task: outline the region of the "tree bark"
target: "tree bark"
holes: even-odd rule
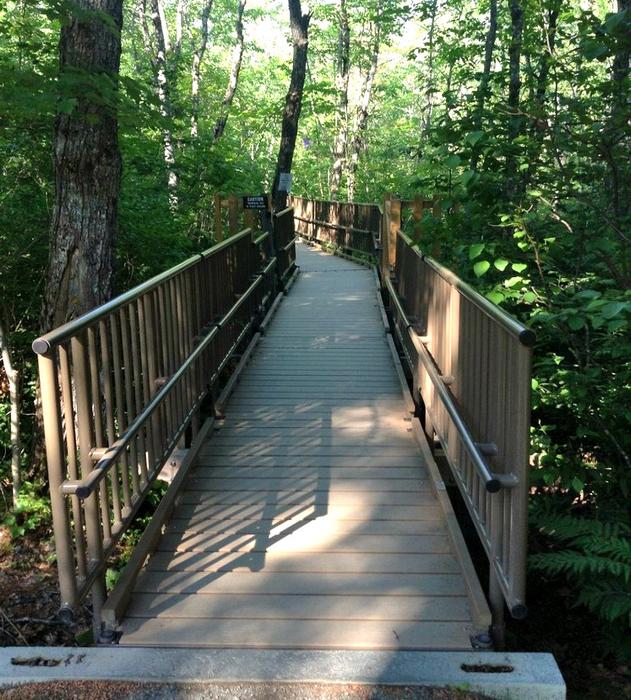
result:
[[[491,71],[496,40],[497,32],[497,15],[498,9],[497,0],[490,0],[489,19],[489,25],[486,36],[483,71],[478,89],[476,109],[474,119],[474,129],[480,131],[482,128],[484,111],[486,100],[488,96]],[[471,160],[471,170],[476,170],[479,157],[479,149],[474,145]]]
[[[170,40],[162,0],[151,0],[151,12],[156,40],[156,51],[154,61],[155,70],[156,88],[161,115],[165,121],[165,125],[162,131],[164,160],[167,172],[167,184],[171,209],[177,208],[178,202],[177,194],[178,180],[176,169],[175,149],[170,124],[172,117],[172,108],[168,77],[167,55],[170,50]]]
[[[435,30],[437,7],[437,0],[433,0],[431,7],[431,17],[430,30],[428,40],[428,76],[426,97],[425,114],[422,129],[424,134],[428,133],[431,127],[432,120],[433,106],[434,76],[434,62]]]
[[[329,186],[331,197],[336,198],[340,188],[343,169],[345,164],[348,139],[348,95],[350,71],[350,27],[347,9],[345,0],[340,0],[338,47],[336,85],[338,92],[338,115],[339,125],[333,148],[333,159],[329,181]]]
[[[273,208],[278,212],[286,207],[287,197],[287,191],[279,189],[281,174],[285,173],[290,174],[293,160],[306,73],[308,45],[308,30],[311,14],[307,12],[303,15],[300,0],[288,0],[293,47],[293,63],[289,89],[286,98],[282,121],[281,139],[272,191]]]
[[[12,492],[13,508],[17,506],[21,482],[20,457],[22,447],[20,425],[20,405],[19,376],[17,371],[13,366],[9,340],[3,323],[0,319],[0,356],[2,360],[9,387],[10,411],[10,430],[11,464]]]
[[[60,74],[85,75],[87,88],[76,90],[74,111],[61,111],[55,119],[54,144],[55,197],[50,234],[51,244],[42,325],[46,331],[106,301],[112,293],[113,249],[117,225],[117,215],[121,173],[121,160],[118,141],[116,94],[120,63],[122,16],[122,0],[76,0],[75,6],[82,11],[76,15],[71,13],[61,30],[60,51]],[[96,81],[104,84],[103,95],[94,100],[92,86]],[[96,12],[105,13],[114,25],[104,22]],[[115,88],[113,100],[105,97],[111,94],[112,84]]]
[[[508,107],[509,114],[508,133],[508,152],[506,170],[506,192],[509,198],[513,198],[516,193],[516,172],[517,162],[514,143],[521,132],[522,124],[522,118],[520,114],[520,99],[521,81],[520,66],[523,30],[523,10],[520,0],[509,0],[509,4],[511,19],[511,39],[509,47],[509,84]]]
[[[198,135],[198,124],[200,101],[199,93],[201,78],[201,66],[208,42],[209,30],[209,19],[213,4],[213,0],[206,0],[202,10],[201,21],[201,36],[199,44],[195,49],[193,55],[191,78],[191,100],[192,104],[191,113],[191,138],[195,139]]]
[[[365,141],[365,134],[368,122],[371,97],[378,65],[380,42],[380,29],[378,21],[373,24],[373,37],[371,53],[371,62],[365,77],[358,106],[353,135],[348,151],[347,164],[347,192],[349,201],[354,201],[355,189],[355,180],[359,162],[359,156]]]
[[[242,63],[244,48],[243,15],[247,0],[240,0],[238,5],[236,23],[236,36],[237,40],[232,54],[231,69],[227,88],[221,106],[221,113],[216,122],[213,129],[214,140],[216,141],[223,135],[228,118],[230,109],[237,89],[238,81]]]

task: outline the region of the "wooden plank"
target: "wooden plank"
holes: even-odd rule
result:
[[[352,506],[359,509],[375,505],[400,506],[422,506],[435,503],[435,497],[429,492],[412,493],[400,492],[335,492],[312,490],[307,492],[289,491],[230,492],[226,491],[206,491],[185,489],[181,492],[180,503],[191,504],[201,503],[230,505],[237,504],[243,506],[260,504],[270,504],[275,505],[279,508],[285,508],[290,505],[313,506],[320,506],[324,509],[340,505]]]
[[[194,471],[197,478],[265,479],[274,478],[328,478],[333,480],[337,478],[352,479],[356,480],[365,478],[376,479],[408,479],[427,480],[427,476],[420,468],[412,467],[371,467],[363,466],[341,467],[306,467],[302,466],[280,467],[254,467],[199,467]],[[261,483],[257,481],[257,488],[260,488]]]
[[[470,621],[466,597],[413,596],[383,597],[372,599],[365,596],[319,596],[295,595],[290,596],[226,595],[137,594],[132,598],[127,617],[138,617],[205,619],[213,622],[223,619],[296,620],[377,620],[404,621]]]
[[[435,500],[409,506],[398,505],[394,511],[390,504],[364,504],[358,509],[355,505],[329,503],[319,506],[311,501],[285,504],[272,503],[242,504],[215,504],[203,501],[187,503],[182,495],[177,512],[178,517],[189,519],[191,523],[204,522],[210,519],[219,518],[226,521],[249,519],[270,519],[276,522],[296,517],[311,518],[326,516],[339,520],[350,521],[349,528],[356,528],[356,522],[368,519],[377,523],[392,521],[440,521],[442,511]]]
[[[267,443],[263,440],[245,441],[242,446],[234,445],[211,444],[206,446],[201,454],[202,460],[208,458],[216,458],[250,456],[271,456],[275,458],[303,456],[312,458],[323,457],[351,457],[364,458],[368,451],[365,445],[351,444],[336,444],[328,445],[323,441],[319,440],[303,441],[299,444]],[[371,455],[382,457],[386,457],[394,462],[400,457],[411,457],[416,464],[422,461],[418,453],[407,440],[393,445],[372,445],[370,451]]]
[[[288,467],[298,465],[313,467],[338,467],[355,466],[359,464],[372,467],[408,467],[421,466],[422,462],[418,454],[390,454],[382,455],[378,454],[365,457],[360,453],[355,455],[319,455],[311,456],[307,454],[305,449],[305,454],[291,455],[236,455],[219,455],[213,456],[201,455],[199,459],[200,466],[249,466]]]
[[[318,528],[298,527],[287,534],[282,530],[275,536],[264,532],[252,534],[201,533],[189,531],[178,533],[167,532],[160,541],[159,551],[265,552],[269,551],[284,552],[321,552],[334,551],[341,552],[440,553],[445,554],[451,551],[447,536],[418,534],[412,535],[362,535],[325,531]]]
[[[441,521],[399,520],[381,521],[363,520],[349,521],[336,519],[329,516],[305,518],[300,515],[292,518],[277,519],[269,518],[226,520],[219,518],[196,519],[175,517],[167,527],[166,531],[170,533],[199,533],[232,535],[255,534],[264,534],[275,537],[284,533],[289,533],[299,527],[301,533],[317,535],[330,534],[339,536],[378,535],[404,535],[411,536],[433,534],[447,534],[444,525]]]
[[[146,570],[214,572],[249,572],[256,571],[298,573],[330,573],[437,574],[444,573],[455,574],[459,573],[459,566],[452,554],[405,553],[405,554],[354,552],[294,552],[290,557],[281,552],[252,552],[244,556],[242,552],[224,553],[156,551],[151,557],[146,566]]]
[[[194,593],[267,594],[290,595],[302,594],[315,595],[356,595],[377,596],[390,595],[395,596],[416,595],[461,596],[466,594],[465,582],[460,574],[381,574],[319,573],[269,572],[265,571],[244,573],[232,571],[220,574],[213,574],[202,572],[181,572],[143,571],[137,580],[136,592],[151,593]]]
[[[173,620],[132,618],[125,621],[120,644],[150,646],[217,647],[282,649],[286,648],[309,649],[470,649],[469,628],[463,622],[438,622],[398,623],[394,628],[390,621],[303,621],[299,624],[292,620],[273,621],[269,620],[263,624],[258,620],[229,620],[217,621],[210,625],[206,619],[187,619],[176,625]]]
[[[375,479],[363,478],[347,479],[339,477],[335,478],[327,476],[325,470],[321,470],[320,477],[316,474],[309,477],[298,478],[293,476],[256,479],[251,477],[241,478],[219,477],[209,477],[205,478],[198,475],[191,479],[190,488],[208,491],[236,491],[245,493],[258,492],[263,489],[271,491],[292,491],[305,492],[312,488],[320,490],[326,489],[332,492],[350,492],[359,494],[366,492],[402,492],[413,493],[430,491],[431,487],[429,481],[422,481],[418,479]]]

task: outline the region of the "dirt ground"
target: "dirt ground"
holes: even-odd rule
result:
[[[169,699],[224,700],[354,700],[485,700],[487,696],[464,691],[434,688],[417,688],[392,686],[374,687],[355,685],[298,684],[169,684],[108,683],[96,682],[58,682],[20,686],[0,691],[0,697],[4,700],[40,700],[45,697],[49,700],[77,700],[85,698],[92,700],[114,700],[121,697],[127,700],[165,700]]]

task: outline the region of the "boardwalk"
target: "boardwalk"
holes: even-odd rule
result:
[[[303,272],[283,303],[227,406],[226,414],[203,449],[164,536],[138,579],[124,623],[120,644],[137,645],[275,648],[420,649],[468,649],[474,628],[467,591],[478,582],[466,581],[447,532],[446,517],[434,494],[420,451],[414,439],[401,388],[380,315],[373,272],[356,264],[298,245],[298,260]]]

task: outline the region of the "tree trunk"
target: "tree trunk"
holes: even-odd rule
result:
[[[353,138],[349,147],[349,154],[347,160],[347,192],[349,201],[354,201],[355,191],[355,179],[359,162],[359,156],[364,144],[365,131],[368,123],[370,102],[378,65],[380,42],[380,30],[378,21],[373,24],[373,39],[371,55],[371,62],[365,77],[358,106]]]
[[[476,109],[474,119],[474,130],[480,131],[482,128],[485,103],[488,95],[493,56],[497,33],[497,10],[498,12],[497,0],[490,0],[489,21],[489,25],[486,37],[483,71],[478,89]],[[471,160],[471,169],[476,170],[479,157],[479,148],[474,145]]]
[[[523,29],[523,9],[519,0],[509,0],[509,5],[511,17],[511,39],[509,47],[509,84],[508,107],[509,114],[508,135],[508,152],[506,170],[506,192],[509,198],[513,198],[516,194],[516,174],[517,162],[514,142],[521,132],[522,124],[522,118],[520,114],[520,92],[521,86],[520,65]]]
[[[218,140],[223,135],[229,114],[230,109],[236,92],[242,61],[244,49],[243,15],[246,4],[246,0],[240,0],[237,11],[236,26],[236,33],[237,41],[233,50],[230,75],[228,84],[221,107],[221,113],[215,124],[213,131],[214,140]]]
[[[273,208],[278,212],[286,207],[287,197],[287,191],[280,189],[281,174],[290,174],[293,160],[305,79],[308,47],[308,30],[311,14],[302,12],[300,0],[288,0],[293,47],[293,63],[290,84],[286,99],[282,122],[281,139],[272,191]]]
[[[117,224],[117,212],[121,173],[121,162],[117,131],[117,105],[102,99],[94,99],[92,85],[103,80],[105,96],[111,89],[111,83],[118,84],[121,45],[120,32],[122,25],[122,0],[77,0],[75,6],[82,11],[76,15],[70,14],[68,21],[62,25],[60,45],[60,72],[86,77],[85,89],[76,89],[75,106],[73,113],[60,112],[55,119],[54,141],[55,198],[50,232],[51,244],[42,325],[46,331],[106,301],[112,293],[113,249]],[[95,13],[105,13],[113,22],[115,30]]]
[[[338,37],[338,48],[336,86],[338,91],[338,115],[339,125],[333,148],[333,160],[329,182],[330,196],[335,199],[340,189],[342,173],[345,163],[348,138],[348,95],[350,71],[350,27],[347,9],[345,0],[340,0],[340,11],[339,15],[340,27]]]
[[[193,139],[197,138],[198,134],[198,123],[200,100],[199,93],[201,77],[201,66],[208,42],[209,28],[209,18],[213,4],[213,0],[207,0],[203,6],[201,18],[201,36],[199,45],[195,49],[193,55],[191,78],[191,99],[192,103],[191,116],[191,129],[190,134]]]
[[[430,129],[432,121],[434,81],[434,62],[435,30],[437,7],[437,0],[433,0],[431,7],[431,17],[430,30],[428,40],[428,76],[426,97],[425,114],[422,129],[424,134],[428,133]]]
[[[521,187],[523,191],[532,180],[536,172],[543,146],[544,136],[548,127],[548,118],[546,105],[551,61],[555,51],[557,25],[560,8],[560,1],[548,11],[547,22],[543,28],[545,40],[539,64],[536,86],[533,97],[535,108],[534,118],[531,126],[530,143],[532,144],[529,156],[529,167],[525,173]]]
[[[13,508],[17,506],[21,482],[20,457],[21,452],[20,407],[19,377],[17,371],[13,367],[10,347],[4,324],[0,320],[0,353],[9,387],[10,411],[10,430],[11,464],[12,492]]]
[[[171,103],[168,77],[167,54],[170,49],[169,35],[163,6],[161,0],[152,0],[152,18],[156,40],[156,51],[154,63],[155,69],[156,88],[161,114],[165,122],[162,132],[163,136],[163,148],[164,160],[167,172],[167,184],[169,196],[169,202],[172,209],[177,208],[178,201],[177,196],[178,177],[176,172],[175,149],[170,124],[172,117],[172,107]]]

